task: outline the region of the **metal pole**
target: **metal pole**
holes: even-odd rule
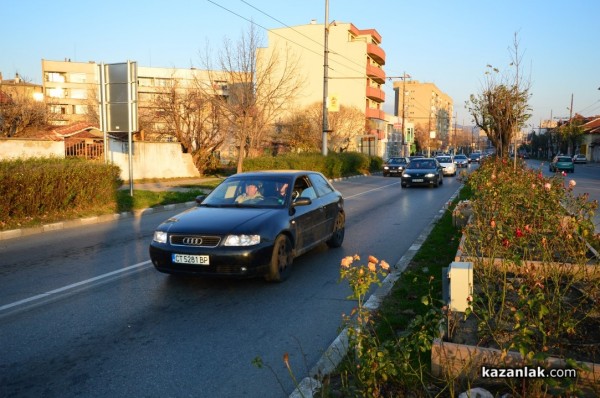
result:
[[[130,196],[133,196],[133,166],[132,159],[133,155],[132,146],[132,134],[133,124],[132,117],[133,119],[132,110],[132,88],[130,83],[131,71],[131,61],[127,61],[127,78],[126,82],[127,86],[127,93],[128,119],[128,145],[129,167],[129,174]]]
[[[108,129],[107,123],[106,106],[106,83],[105,66],[103,62],[99,66],[99,80],[100,84],[99,91],[100,99],[99,110],[99,114],[100,128],[103,133],[104,153],[104,158],[106,164],[109,160],[108,153],[109,147],[107,131]]]
[[[328,111],[327,107],[328,87],[328,40],[329,28],[328,15],[329,1],[325,0],[325,12],[324,35],[324,53],[323,96],[323,103],[322,142],[322,154],[327,157],[327,133],[329,128],[328,125]]]
[[[403,72],[403,78],[402,76],[403,81],[402,92],[402,141],[402,156],[408,156],[405,146],[405,130],[406,132],[405,125],[405,88],[406,74],[407,73]]]

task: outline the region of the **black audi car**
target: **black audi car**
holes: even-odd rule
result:
[[[424,185],[436,187],[443,184],[443,166],[434,158],[418,158],[410,161],[410,162],[402,174],[401,185],[402,187],[406,187],[414,185]]]
[[[293,259],[324,242],[331,247],[342,246],[345,232],[344,198],[321,173],[291,170],[287,171],[266,171],[241,173],[228,177],[209,194],[197,198],[197,206],[166,220],[157,227],[149,249],[150,257],[155,268],[163,273],[215,276],[239,277],[262,276],[271,281],[283,281],[290,275]]]

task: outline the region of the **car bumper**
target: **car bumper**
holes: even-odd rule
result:
[[[456,172],[456,168],[444,168],[443,173],[444,176],[451,176],[455,174]]]
[[[206,249],[183,247],[175,247],[153,243],[149,247],[150,257],[154,266],[158,271],[171,274],[182,274],[204,276],[227,277],[242,278],[246,277],[263,276],[268,272],[273,250],[272,244],[264,245],[258,245],[254,247],[243,247],[227,248],[223,247]],[[173,253],[182,254],[209,255],[209,264],[205,265],[173,263],[172,258]]]
[[[408,185],[433,185],[437,184],[438,181],[437,181],[436,177],[426,177],[428,178],[420,177],[416,177],[412,178],[402,177],[402,183]]]
[[[383,175],[386,176],[401,176],[403,171],[403,169],[389,169],[391,170],[387,170],[383,171]]]

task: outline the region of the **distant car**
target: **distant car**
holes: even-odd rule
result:
[[[149,247],[150,258],[155,268],[162,273],[192,275],[237,277],[262,276],[269,281],[281,282],[290,275],[293,259],[322,243],[332,247],[340,247],[344,239],[345,229],[344,198],[319,172],[290,170],[292,171],[268,171],[241,173],[228,177],[206,196],[198,196],[197,206],[168,219],[157,227]],[[251,200],[242,200],[250,196],[248,186],[253,192],[258,188],[259,193],[253,193]]]
[[[443,175],[455,176],[457,171],[456,166],[454,162],[453,156],[447,155],[443,155],[445,156],[437,156],[435,159],[440,163],[443,168]]]
[[[587,163],[587,159],[585,155],[581,154],[578,154],[574,156],[572,160],[574,161],[572,162],[576,164],[578,163],[585,164]]]
[[[403,171],[408,163],[410,161],[405,157],[390,157],[387,161],[383,166],[383,177],[394,176],[401,176]]]
[[[471,153],[469,157],[469,160],[471,163],[476,162],[474,163],[478,163],[480,162],[482,158],[482,154],[480,153]]]
[[[468,167],[469,161],[469,160],[466,155],[462,154],[457,154],[459,155],[454,156],[454,163],[455,163],[457,168],[466,167]]]
[[[407,167],[402,174],[401,186],[406,187],[414,185],[426,185],[436,187],[443,184],[443,168],[439,162],[434,158],[418,158],[410,161]]]
[[[562,171],[574,173],[574,164],[573,159],[569,156],[555,156],[551,163],[549,165],[549,171],[553,172]]]

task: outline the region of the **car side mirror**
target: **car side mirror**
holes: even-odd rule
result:
[[[195,201],[197,205],[201,204],[206,197],[206,195],[199,195],[197,197],[196,195]]]
[[[292,203],[292,207],[303,206],[309,205],[313,203],[312,202],[310,198],[306,197],[299,197],[294,201]]]

